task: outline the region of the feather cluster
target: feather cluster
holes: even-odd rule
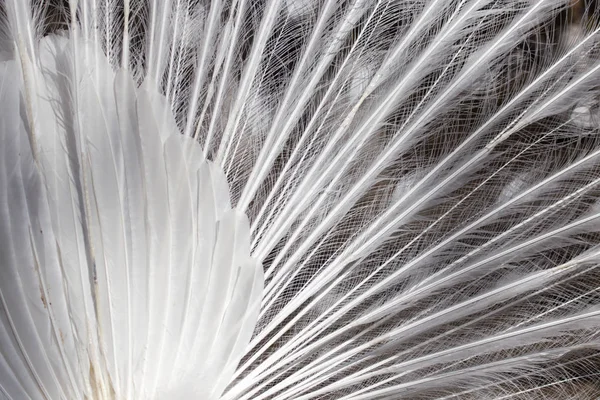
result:
[[[35,42],[35,53],[19,52],[20,60],[3,61],[0,68],[0,91],[2,162],[0,185],[3,190],[0,204],[2,252],[0,256],[0,303],[2,312],[0,392],[10,399],[92,399],[215,398],[225,389],[251,337],[259,311],[263,285],[262,267],[250,255],[249,218],[231,207],[228,183],[220,168],[204,158],[201,147],[191,138],[181,135],[163,96],[151,85],[136,86],[127,69],[114,70],[97,44],[72,33],[72,37],[50,36]],[[18,6],[12,5],[13,20],[18,27]]]
[[[224,399],[228,400],[389,399],[596,399],[600,394],[600,80],[600,13],[592,0],[6,0],[0,4],[0,399]]]

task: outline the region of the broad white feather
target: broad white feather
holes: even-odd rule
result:
[[[56,1],[6,0],[0,7],[0,395],[10,399],[391,399],[594,399],[600,396],[600,230],[600,151],[598,115],[600,100],[600,14],[593,0],[214,0],[84,0]]]
[[[210,167],[197,143],[178,134],[177,128],[157,89],[137,88],[127,70],[113,70],[98,46],[81,38],[52,35],[39,40],[38,61],[29,63],[37,86],[32,100],[28,98],[23,81],[27,76],[16,61],[3,62],[2,103],[10,118],[3,118],[3,189],[3,275],[3,353],[15,360],[4,359],[3,376],[14,375],[27,385],[2,387],[8,398],[162,398],[174,389],[183,398],[195,395],[200,371],[210,371],[211,377],[201,387],[208,393],[225,388],[218,380],[228,382],[234,369],[224,367],[241,359],[240,338],[247,344],[256,320],[262,285],[262,271],[250,255],[250,238],[246,216],[230,209],[228,186],[221,172]],[[227,362],[215,373],[210,368],[202,344],[213,346],[216,332],[227,332],[212,355]],[[213,335],[202,334],[207,327],[213,327]]]

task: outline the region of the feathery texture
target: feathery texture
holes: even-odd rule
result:
[[[600,205],[600,89],[600,24],[594,0],[67,0],[63,1],[5,0],[1,8],[0,69],[0,393],[10,399],[374,399],[592,399],[600,396]]]
[[[72,32],[72,37],[54,36],[37,39],[30,57],[26,51],[18,52],[19,60],[2,61],[0,98],[2,107],[2,196],[1,211],[2,247],[0,293],[2,316],[0,386],[3,394],[12,399],[107,399],[216,397],[223,391],[250,340],[259,310],[263,281],[262,267],[250,256],[250,236],[248,218],[230,206],[228,185],[222,172],[203,156],[201,147],[192,139],[181,136],[163,97],[150,84],[137,88],[126,69],[113,70],[98,45]],[[18,17],[10,20],[17,32]],[[18,3],[7,7],[16,14]]]

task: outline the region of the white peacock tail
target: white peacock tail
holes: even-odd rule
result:
[[[185,400],[432,399],[598,399],[600,375],[600,23],[592,0],[361,0],[3,0],[0,9],[0,399]]]

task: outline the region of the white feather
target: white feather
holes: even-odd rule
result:
[[[175,122],[156,88],[137,89],[127,70],[114,71],[98,47],[73,33],[75,41],[59,35],[40,39],[38,56],[40,67],[30,63],[37,84],[32,103],[22,85],[27,74],[20,75],[17,61],[3,62],[3,104],[11,119],[3,119],[4,196],[3,214],[22,221],[2,219],[6,247],[3,286],[3,353],[15,360],[2,359],[6,377],[16,374],[19,385],[3,384],[3,390],[10,399],[25,396],[51,398],[128,398],[147,397],[170,388],[168,371],[177,371],[176,387],[194,391],[198,364],[191,362],[202,352],[193,339],[205,324],[193,323],[194,315],[205,299],[194,291],[206,284],[201,273],[213,269],[213,247],[223,254],[238,253],[229,268],[246,266],[244,271],[258,277],[256,285],[241,284],[249,279],[230,274],[224,275],[221,283],[233,287],[241,279],[235,295],[257,305],[262,280],[256,262],[250,263],[249,233],[242,230],[233,243],[215,237],[217,228],[242,224],[246,217],[238,213],[223,221],[230,209],[227,182],[204,160],[200,146],[178,134]],[[247,343],[257,315],[254,305],[232,314],[221,307],[214,308],[209,320],[236,317],[223,328],[230,332],[214,353],[235,365],[241,356],[238,336]],[[218,370],[211,380],[229,381]],[[104,18],[109,21],[112,11],[107,3]],[[30,111],[33,118],[23,121],[24,111]],[[186,398],[195,392],[178,392]],[[10,163],[19,167],[16,174]]]
[[[0,16],[0,397],[10,399],[387,399],[598,398],[600,323],[599,233],[600,157],[597,116],[600,81],[600,17],[594,3],[565,0],[298,0],[70,0],[67,6],[58,1],[6,0]]]

